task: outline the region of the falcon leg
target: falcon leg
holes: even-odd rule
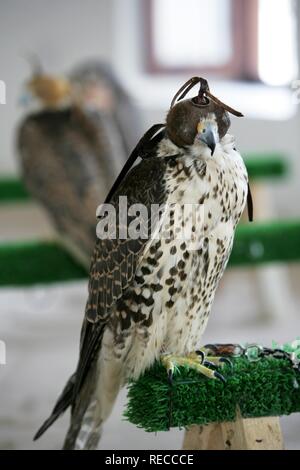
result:
[[[223,375],[218,372],[215,368],[222,367],[226,363],[231,365],[230,360],[226,358],[211,356],[207,356],[207,352],[205,349],[201,349],[201,350],[182,356],[170,354],[162,354],[161,361],[163,365],[167,370],[169,381],[172,382],[173,373],[178,367],[183,366],[193,369],[197,371],[207,377],[213,379],[218,379],[225,383],[226,381]]]

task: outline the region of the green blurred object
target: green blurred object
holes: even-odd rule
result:
[[[21,286],[74,280],[87,278],[87,273],[82,266],[75,261],[57,242],[43,241],[31,241],[33,242],[12,243],[8,243],[0,245],[0,263],[1,267],[0,274],[0,285]]]
[[[49,241],[32,241],[28,242],[0,243],[0,264],[2,268],[0,272],[0,285],[28,285],[42,283],[47,283],[86,278],[88,273],[58,243]],[[229,262],[229,267],[235,267],[273,262],[295,262],[300,260],[300,221],[280,221],[276,222],[240,224],[237,229],[232,253]]]
[[[248,171],[249,177],[253,180],[259,179],[276,178],[284,176],[288,170],[288,161],[286,157],[279,153],[253,153],[245,155],[245,161]],[[16,178],[7,176],[0,178],[0,201],[1,203],[30,200],[30,196],[28,193],[21,180]]]
[[[245,358],[232,359],[233,369],[232,374],[229,366],[225,366],[222,373],[227,379],[226,385],[218,380],[209,379],[192,370],[181,367],[174,375],[172,387],[168,381],[166,369],[158,362],[136,381],[131,382],[128,387],[128,402],[124,415],[126,419],[137,426],[149,432],[165,431],[172,427],[184,427],[194,424],[202,425],[215,422],[235,421],[237,405],[243,418],[286,415],[300,411],[300,373],[293,369],[287,360],[268,357],[252,363]]]
[[[261,223],[252,223],[240,224],[237,228],[233,250],[229,262],[229,266],[238,266],[253,265],[272,262],[295,262],[300,260],[300,221],[295,220],[287,221],[281,220]]]
[[[280,153],[253,153],[247,154],[244,158],[250,180],[255,181],[255,180],[280,178],[284,176],[288,173],[289,167],[288,158]]]
[[[0,203],[12,203],[18,201],[18,202],[22,201],[26,201],[30,199],[30,195],[25,188],[21,180],[11,177],[0,178]]]

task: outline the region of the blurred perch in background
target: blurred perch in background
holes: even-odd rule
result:
[[[83,268],[56,242],[41,241],[7,243],[0,245],[0,264],[6,268],[0,274],[0,285],[30,285],[38,283],[47,283],[85,278],[88,272]],[[300,261],[300,246],[298,241],[300,237],[300,221],[278,221],[276,222],[269,222],[240,225],[237,230],[233,251],[230,259],[229,266],[239,266],[246,265],[253,266],[276,261],[283,262]],[[286,174],[287,168],[286,159],[279,154],[259,155],[251,154],[246,159],[246,163],[249,174],[253,180],[280,177]],[[20,181],[12,179],[1,179],[0,184],[0,203],[29,201],[29,196]]]
[[[290,283],[287,266],[271,265],[266,264],[252,271],[252,280],[259,305],[257,321],[263,322],[267,322],[280,319],[287,311],[291,315],[295,313],[295,307],[290,287]],[[255,208],[255,222],[262,222],[276,219],[277,215],[276,205],[270,192],[270,186],[266,184],[266,179],[265,175],[269,175],[272,180],[272,185],[277,180],[289,175],[288,160],[287,156],[278,154],[266,154],[252,159],[248,169],[250,181]],[[290,243],[289,236],[290,234],[288,230],[286,233],[282,232],[281,243],[286,244]],[[259,252],[264,249],[259,243],[253,243],[252,247],[253,253],[257,253],[259,258]],[[284,247],[277,246],[279,254]],[[242,219],[247,220],[246,214]]]
[[[28,286],[38,284],[45,284],[86,278],[89,272],[84,268],[55,241],[43,241],[35,240],[30,241],[7,243],[0,244],[0,265],[4,267],[0,272],[0,286]],[[274,222],[256,223],[249,225],[240,224],[237,229],[232,253],[229,262],[229,267],[256,266],[273,262],[300,262],[300,221]]]
[[[39,109],[29,114],[22,122],[17,132],[17,143],[23,179],[30,194],[42,204],[50,216],[63,244],[86,268],[89,264],[96,237],[96,209],[104,200],[115,178],[127,157],[130,146],[134,143],[122,123],[122,119],[119,115],[119,103],[124,115],[124,121],[138,131],[139,123],[134,107],[116,79],[106,66],[96,62],[92,62],[79,67],[70,75],[70,79],[54,77],[44,73],[36,62],[33,77],[27,82],[27,89],[39,102]],[[131,124],[125,119],[126,107],[130,110]]]

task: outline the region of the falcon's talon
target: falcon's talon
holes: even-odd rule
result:
[[[220,363],[226,364],[230,367],[230,371],[232,374],[233,370],[233,365],[232,361],[228,358],[224,357],[220,357]]]
[[[217,371],[214,371],[214,378],[221,380],[224,383],[228,382],[227,381],[224,376]]]
[[[206,362],[210,363],[210,365],[212,364],[217,367],[222,367],[226,364],[228,364],[233,370],[233,366],[231,360],[225,357],[219,356],[213,356],[207,355],[205,361]]]
[[[218,379],[225,383],[227,382],[223,375],[219,373],[216,369],[223,364],[221,362],[228,362],[220,360],[224,358],[206,356],[205,350],[199,350],[182,356],[178,355],[166,354],[161,357],[161,361],[164,367],[167,369],[168,379],[171,384],[173,383],[173,374],[174,370],[181,366],[185,366],[195,370],[201,374],[209,378],[214,379]]]
[[[212,369],[216,369],[218,366],[212,362],[207,360],[206,359],[203,363],[204,366],[214,368]]]
[[[202,361],[201,359],[201,363],[204,363],[205,361],[205,357],[206,355],[203,350],[198,350],[197,349],[196,354],[201,357]]]

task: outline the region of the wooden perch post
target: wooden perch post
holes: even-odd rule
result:
[[[238,411],[235,422],[213,423],[204,426],[194,425],[188,428],[184,435],[183,450],[283,450],[284,447],[282,434],[278,417],[250,418],[244,420]]]

